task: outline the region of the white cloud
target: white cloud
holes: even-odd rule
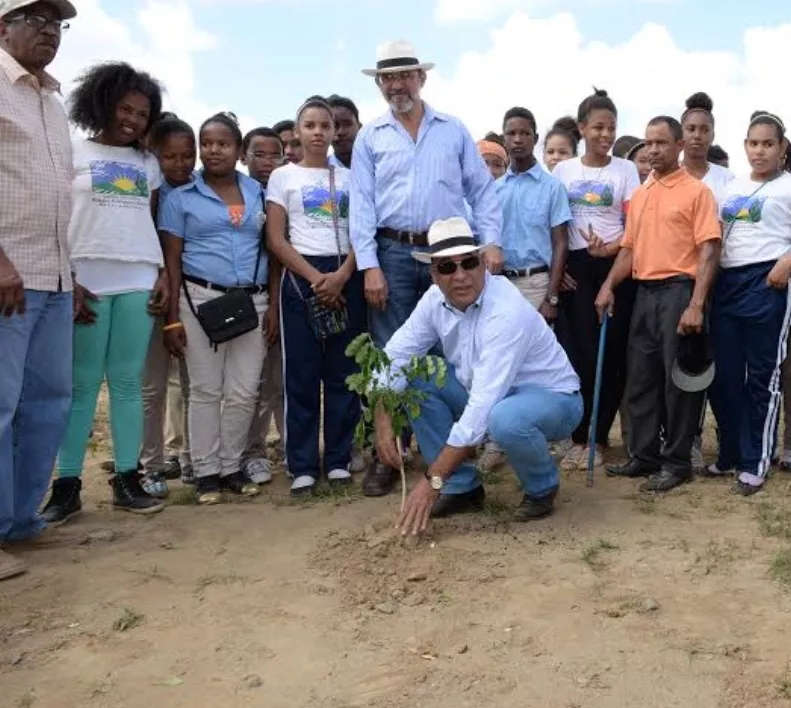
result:
[[[514,10],[531,8],[546,4],[552,0],[437,0],[435,8],[435,19],[441,23],[460,21],[488,20]]]
[[[681,50],[666,27],[649,23],[623,44],[611,45],[584,37],[571,13],[560,13],[545,19],[535,19],[518,10],[490,34],[490,47],[484,52],[464,52],[453,66],[441,66],[430,73],[424,96],[433,106],[461,117],[477,139],[490,130],[499,130],[502,116],[510,106],[523,105],[533,110],[543,134],[560,115],[575,114],[579,102],[591,92],[593,85],[607,89],[619,108],[619,133],[642,135],[647,121],[658,114],[681,115],[686,97],[697,91],[708,91],[715,103],[717,141],[729,152],[738,170],[746,168],[742,145],[750,113],[758,108],[774,111],[791,121],[791,95],[777,84],[778,69],[791,65],[791,25],[746,28],[739,52]],[[383,111],[383,102],[361,102],[362,116],[366,121]]]
[[[101,0],[84,0],[80,3],[78,17],[73,20],[69,32],[64,35],[59,53],[50,70],[62,83],[66,96],[76,76],[88,67],[102,61],[123,60],[142,70],[148,71],[165,86],[165,105],[194,126],[216,111],[228,109],[223,105],[210,106],[195,96],[194,56],[197,52],[221,50],[218,39],[197,25],[193,13],[187,0],[145,0],[135,14],[136,23],[130,25],[111,15],[103,8]],[[254,127],[253,119],[240,116],[243,130]]]

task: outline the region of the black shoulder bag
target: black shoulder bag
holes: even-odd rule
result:
[[[262,292],[265,288],[256,284],[264,242],[265,220],[259,235],[259,244],[253,278],[253,285],[249,287],[231,287],[222,295],[195,307],[189,294],[186,282],[182,276],[182,284],[188,305],[215,349],[218,345],[232,340],[259,327],[259,317],[253,301],[253,295]]]

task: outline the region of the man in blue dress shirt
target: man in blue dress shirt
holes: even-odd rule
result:
[[[409,363],[411,356],[423,356],[439,343],[448,364],[447,381],[441,389],[433,382],[416,384],[425,395],[419,415],[412,422],[424,458],[429,465],[426,475],[411,492],[398,523],[403,534],[425,531],[429,519],[482,508],[485,494],[471,457],[487,434],[506,452],[525,492],[514,519],[525,522],[552,514],[559,483],[558,470],[547,443],[567,437],[581,420],[583,403],[579,391],[579,380],[548,324],[507,279],[489,274],[483,264],[482,254],[492,246],[478,246],[468,223],[461,217],[435,222],[428,233],[428,248],[413,252],[414,260],[429,264],[434,286],[427,291],[403,326],[396,332],[384,348],[396,371]],[[390,416],[380,408],[375,415],[377,452],[384,463],[399,464]],[[394,376],[394,388],[405,385],[404,379]]]
[[[387,42],[379,48],[377,66],[362,73],[374,77],[390,109],[385,114],[364,127],[357,136],[353,151],[350,199],[350,236],[360,270],[364,271],[366,299],[372,308],[372,337],[381,347],[406,320],[431,284],[428,268],[411,258],[411,249],[427,247],[427,229],[435,220],[466,216],[465,200],[469,203],[481,243],[497,246],[489,249],[485,257],[488,270],[498,274],[503,262],[499,244],[502,215],[491,176],[469,132],[457,118],[437,112],[420,99],[420,93],[432,64],[420,62],[410,42]],[[370,496],[381,496],[393,489],[394,469],[375,462],[363,482],[363,492]]]

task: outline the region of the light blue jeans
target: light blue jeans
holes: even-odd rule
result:
[[[8,318],[0,315],[0,540],[22,540],[36,535],[45,525],[38,515],[38,509],[47,491],[57,452],[67,425],[72,389],[72,293],[25,290],[26,313]]]
[[[579,424],[584,409],[580,393],[567,394],[554,392],[535,386],[525,386],[514,389],[492,409],[488,422],[490,436],[506,454],[527,495],[534,498],[545,497],[555,492],[559,485],[559,472],[547,444],[567,438]],[[436,459],[446,442],[453,425],[461,416],[468,402],[468,393],[456,378],[453,368],[449,366],[445,386],[439,389],[434,381],[414,384],[427,396],[421,404],[421,415],[411,420],[424,460],[430,464]],[[471,491],[482,484],[473,461],[469,461],[462,464],[447,481],[443,489],[443,494],[459,494]]]

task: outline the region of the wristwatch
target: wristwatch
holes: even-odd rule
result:
[[[429,475],[428,471],[426,471],[425,476],[433,490],[439,492],[443,489],[444,483],[443,478],[437,475]]]
[[[549,294],[545,297],[545,301],[552,307],[557,307],[559,303],[559,299],[558,295],[554,294]]]

